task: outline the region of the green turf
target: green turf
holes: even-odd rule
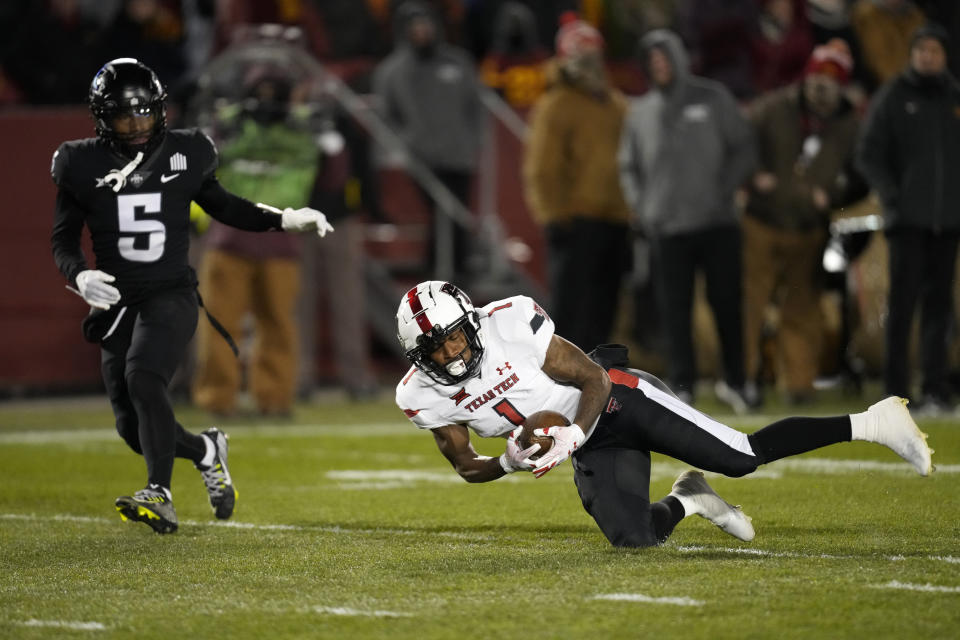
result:
[[[941,471],[920,479],[889,450],[863,443],[838,445],[766,467],[755,477],[736,480],[710,476],[711,485],[754,518],[757,540],[744,544],[696,517],[683,521],[665,547],[636,551],[612,550],[579,505],[568,462],[539,481],[524,473],[487,485],[467,485],[446,465],[429,435],[412,428],[388,401],[359,405],[334,401],[299,407],[292,422],[267,424],[243,418],[220,425],[231,434],[231,467],[241,495],[231,527],[213,520],[197,472],[186,461],[177,461],[173,490],[182,529],[175,535],[159,537],[142,524],[120,522],[112,507],[113,498],[143,486],[143,465],[112,432],[112,417],[103,400],[0,404],[0,637],[5,638],[539,638],[944,638],[960,635],[960,422],[923,421]],[[651,494],[662,497],[684,465],[655,455]],[[177,413],[184,425],[197,430],[210,424],[204,414],[185,408]],[[836,400],[810,413],[842,413],[864,403]],[[753,430],[766,420],[718,414],[719,419]],[[619,601],[595,598],[609,593],[675,600]],[[499,455],[503,441],[476,443],[484,454]],[[853,462],[842,468],[811,466],[823,459]]]

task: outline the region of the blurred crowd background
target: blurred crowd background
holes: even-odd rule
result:
[[[359,400],[389,391],[406,367],[396,345],[393,318],[401,293],[420,279],[453,279],[481,304],[506,295],[531,294],[555,317],[559,332],[585,349],[613,340],[631,346],[631,364],[664,376],[693,402],[712,392],[740,412],[761,406],[772,394],[794,404],[814,403],[819,390],[833,385],[858,394],[869,379],[884,379],[889,281],[882,198],[856,156],[873,98],[909,67],[917,31],[934,22],[951,74],[960,72],[960,6],[953,0],[205,0],[6,0],[0,8],[0,135],[4,140],[4,270],[27,275],[2,302],[0,397],[99,390],[96,349],[78,340],[84,304],[64,291],[48,248],[54,190],[47,176],[50,155],[62,140],[93,135],[85,103],[90,80],[106,60],[133,56],[154,69],[168,89],[171,126],[201,126],[221,147],[221,180],[239,195],[284,206],[317,206],[338,229],[326,240],[248,237],[194,213],[194,256],[204,298],[242,344],[238,361],[202,321],[193,354],[174,391],[216,414],[289,412],[295,398],[333,387]],[[654,51],[671,52],[672,83],[688,74],[731,105],[751,146],[742,176],[718,188],[717,220],[676,230],[645,209],[664,180],[703,193],[697,172],[732,170],[735,158],[721,156],[712,170],[701,142],[690,141],[682,164],[669,168],[668,143],[687,144],[670,115],[697,121],[697,101],[631,104],[655,94]],[[951,296],[945,383],[914,393],[946,411],[960,381]],[[924,381],[922,337],[913,336],[904,371],[918,370],[915,386]],[[960,203],[952,202],[951,241],[960,227]],[[955,177],[960,167],[945,158],[937,169]],[[802,107],[793,121],[783,109],[799,100]],[[817,109],[820,90],[838,93]],[[565,85],[594,102],[562,95]]]

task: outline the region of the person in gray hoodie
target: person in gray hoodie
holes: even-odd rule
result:
[[[731,93],[718,82],[690,75],[687,54],[678,36],[670,30],[654,30],[641,39],[643,61],[652,89],[629,104],[618,153],[621,184],[626,199],[633,212],[635,228],[650,242],[662,326],[667,330],[668,374],[673,387],[684,399],[693,401],[696,368],[692,332],[692,316],[695,276],[701,270],[706,279],[707,298],[715,317],[722,353],[723,376],[716,384],[717,396],[740,413],[748,408],[744,396],[741,241],[738,209],[734,202],[734,192],[752,174],[756,155],[751,130]]]
[[[415,0],[410,0],[399,6],[395,15],[396,48],[373,72],[373,92],[379,99],[383,116],[415,157],[433,171],[437,177],[466,207],[476,165],[482,130],[482,113],[476,69],[467,52],[444,41],[441,24],[429,6]],[[458,229],[454,236],[454,268],[457,273],[464,271],[469,230]],[[429,270],[433,272],[435,243],[431,224]]]

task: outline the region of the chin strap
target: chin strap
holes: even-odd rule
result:
[[[143,152],[138,152],[135,158],[121,169],[114,169],[101,179],[101,185],[110,186],[114,192],[118,192],[122,189],[126,182],[127,177],[133,172],[143,159],[144,155]]]

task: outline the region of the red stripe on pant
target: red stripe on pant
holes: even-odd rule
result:
[[[638,388],[639,384],[640,378],[634,375],[618,369],[609,369],[608,374],[612,383],[633,388]]]

